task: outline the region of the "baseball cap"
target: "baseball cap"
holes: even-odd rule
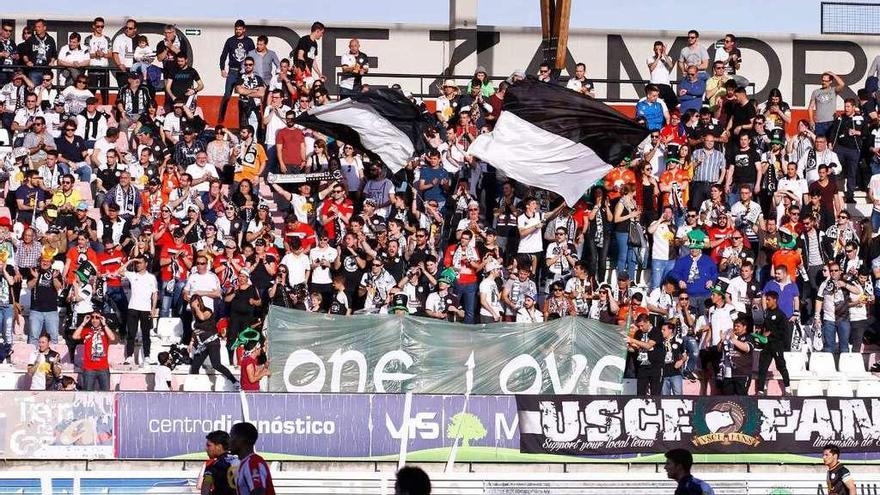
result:
[[[77,205],[76,209],[80,211],[87,211],[89,208],[88,204],[84,201],[80,201]]]
[[[259,238],[255,240],[254,245],[257,246],[266,246],[266,240],[262,238]]]
[[[175,228],[172,233],[173,237],[184,237],[185,235],[185,231],[181,228]]]

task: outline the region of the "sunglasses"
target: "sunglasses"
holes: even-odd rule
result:
[[[563,236],[567,234],[564,232],[555,232],[555,235],[559,236]]]
[[[695,218],[698,216],[695,214],[687,214],[686,217],[689,218]]]
[[[379,264],[372,264],[372,267],[380,267],[380,269],[383,265],[381,263]]]
[[[73,183],[74,182],[68,181],[61,181],[61,184],[65,185],[69,185]]]
[[[246,64],[242,64],[246,67],[252,67],[255,65],[252,63],[244,63]]]
[[[202,266],[207,265],[207,262],[201,261],[203,262],[199,262],[195,263],[199,266]]]
[[[733,240],[741,240],[744,238],[740,236],[735,236],[737,237],[732,237]]]
[[[337,189],[332,191],[335,193],[342,193],[345,191],[341,189]]]
[[[134,30],[137,28],[134,26],[126,26],[125,29],[131,31],[129,30]]]
[[[553,292],[562,292],[563,289],[559,288],[555,288],[554,287]]]
[[[417,239],[418,238],[423,238],[427,236],[424,234],[416,234]]]
[[[828,271],[833,272],[839,272],[842,270],[838,269],[831,269]]]
[[[11,29],[4,28],[3,31],[6,32],[10,32],[10,33],[14,31]]]

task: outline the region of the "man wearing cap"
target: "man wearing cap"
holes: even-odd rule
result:
[[[33,82],[24,75],[20,69],[15,69],[12,76],[12,80],[4,85],[0,91],[0,101],[4,101],[3,108],[2,119],[3,127],[7,129],[12,129],[14,118],[18,110],[26,105],[27,96],[34,86]]]
[[[515,318],[515,323],[540,323],[544,321],[543,313],[537,308],[537,296],[535,292],[524,292],[522,306],[517,310]]]
[[[102,137],[106,136],[108,129],[108,118],[106,114],[97,109],[97,98],[91,97],[86,100],[86,107],[84,111],[77,115],[77,128],[76,135],[84,139],[87,148],[92,148],[97,140]]]
[[[97,224],[96,220],[88,216],[89,205],[85,201],[81,201],[77,204],[73,215],[67,218],[67,222],[63,224],[67,231],[67,239],[70,244],[76,240],[78,233],[84,232],[88,240],[93,241],[97,241]]]
[[[148,106],[154,103],[153,95],[147,85],[141,83],[141,80],[137,72],[130,72],[127,76],[127,83],[120,91],[116,101],[117,120],[121,129],[128,129],[138,121],[142,115],[146,114]]]
[[[172,231],[172,241],[161,247],[160,261],[162,289],[161,293],[162,297],[161,317],[179,316],[182,307],[182,292],[187,280],[188,275],[193,263],[193,254],[192,247],[184,242],[186,233],[182,228],[178,227]]]
[[[454,115],[458,113],[460,94],[460,90],[453,80],[450,79],[443,82],[441,89],[443,94],[437,99],[437,113],[443,116],[445,120],[449,120]]]
[[[186,124],[182,129],[182,138],[174,145],[173,158],[175,162],[181,169],[185,169],[196,162],[196,158],[199,152],[206,152],[206,145],[202,140],[197,138],[196,129],[190,124]]]
[[[460,298],[449,290],[451,285],[455,283],[455,275],[454,271],[447,268],[441,273],[437,279],[437,291],[428,295],[425,305],[425,311],[428,316],[432,318],[450,321],[462,321],[465,316],[465,311],[460,305]]]
[[[687,292],[691,299],[691,307],[698,312],[702,312],[702,302],[709,296],[709,292],[718,276],[717,267],[714,261],[708,256],[703,254],[702,250],[706,247],[706,233],[696,228],[688,234],[688,242],[689,254],[678,258],[668,275],[678,283],[679,288]]]

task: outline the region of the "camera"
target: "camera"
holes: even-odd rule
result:
[[[180,344],[172,344],[169,350],[170,358],[170,367],[173,371],[177,365],[191,365],[191,359],[187,348]]]

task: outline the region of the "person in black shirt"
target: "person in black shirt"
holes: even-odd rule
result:
[[[637,394],[641,396],[648,395],[661,395],[662,367],[664,362],[665,352],[663,335],[661,330],[653,327],[647,314],[641,314],[636,320],[635,325],[637,329],[633,337],[626,337],[626,343],[637,350],[637,358],[638,366],[636,374],[637,382]]]
[[[33,35],[26,39],[19,47],[19,51],[22,57],[22,62],[33,68],[29,74],[31,81],[38,81],[42,75],[42,69],[54,64],[58,53],[55,39],[47,33],[46,21],[42,19],[38,19],[34,22]]]
[[[305,36],[301,37],[291,55],[291,59],[303,61],[307,69],[311,71],[312,76],[317,79],[322,77],[319,67],[314,65],[314,61],[318,58],[318,45],[317,41],[322,38],[326,27],[320,22],[315,22],[311,27],[310,34]]]
[[[753,359],[751,354],[754,349],[754,341],[752,336],[747,332],[748,322],[743,316],[735,320],[733,330],[726,333],[718,345],[721,352],[718,377],[719,387],[723,395],[748,395],[749,384],[750,386]]]
[[[714,493],[712,487],[705,482],[696,478],[691,475],[690,471],[693,464],[693,458],[691,452],[685,449],[673,449],[665,453],[666,460],[665,469],[669,478],[677,481],[677,488],[673,495],[709,495]]]
[[[769,340],[761,351],[759,359],[759,367],[756,388],[756,393],[761,395],[767,394],[764,388],[770,362],[775,360],[776,366],[783,378],[786,395],[791,394],[789,375],[784,356],[784,340],[787,333],[788,319],[778,306],[779,294],[775,291],[768,291],[764,296],[765,309],[763,327],[763,335]]]
[[[220,63],[221,77],[225,78],[224,94],[221,100],[219,112],[218,121],[222,123],[225,119],[227,107],[234,88],[237,84],[241,69],[241,65],[248,53],[255,49],[255,45],[252,39],[246,36],[247,27],[245,22],[239,18],[234,25],[234,35],[227,38],[220,56]],[[228,71],[225,67],[228,59]]]
[[[232,347],[240,332],[254,323],[256,312],[261,304],[261,300],[257,288],[251,283],[250,272],[244,268],[239,271],[237,278],[237,287],[223,298],[229,305],[229,321],[226,338],[227,342],[227,350],[230,364],[232,362],[235,349]]]
[[[197,70],[192,67],[188,64],[188,58],[186,52],[181,52],[175,55],[176,66],[176,70],[169,74],[165,82],[166,98],[166,102],[171,102],[183,99],[192,107],[193,105],[188,98],[193,97],[205,87]]]
[[[868,119],[857,113],[858,103],[855,99],[847,98],[844,104],[844,113],[836,117],[831,126],[828,136],[829,141],[838,157],[846,178],[845,197],[845,202],[854,202],[853,195],[855,190],[861,189],[857,183],[858,169],[863,147],[862,136],[868,134]],[[843,184],[838,179],[838,186],[842,189]]]
[[[857,491],[856,485],[851,473],[847,468],[843,466],[839,459],[840,455],[840,450],[838,446],[834,444],[828,444],[823,447],[823,463],[828,470],[826,479],[827,495],[855,495]]]
[[[738,138],[738,145],[735,149],[731,147],[731,151],[728,155],[725,184],[728,195],[728,205],[733,205],[740,201],[740,188],[744,185],[750,186],[756,194],[760,191],[761,180],[763,173],[762,155],[751,146],[751,137],[746,133],[741,133]]]
[[[229,443],[229,435],[224,431],[218,430],[210,433],[206,436],[206,445],[205,450],[209,458],[206,462],[201,483],[201,493],[208,493],[212,495],[236,495],[237,492],[230,480],[234,480],[234,465],[238,463],[236,457],[228,453]]]
[[[686,359],[684,348],[682,341],[677,338],[674,324],[667,322],[661,325],[664,355],[663,368],[662,395],[681,395],[683,390],[682,387],[682,372]]]
[[[217,324],[212,310],[206,306],[202,300],[202,296],[193,296],[190,300],[190,306],[194,320],[193,327],[193,339],[189,346],[192,358],[189,374],[198,374],[205,360],[209,359],[213,369],[235,385],[238,381],[234,375],[222,364],[220,356],[221,345],[217,328]]]

